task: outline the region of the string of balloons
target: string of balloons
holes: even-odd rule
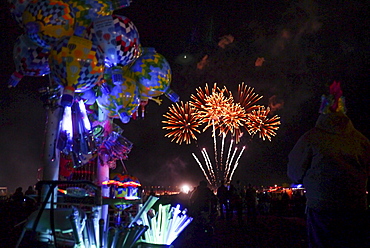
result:
[[[12,17],[23,30],[22,34],[17,38],[13,50],[13,57],[15,69],[7,83],[9,88],[16,87],[25,76],[36,77],[49,76],[50,85],[55,89],[45,91],[54,93],[44,97],[55,100],[53,102],[63,108],[63,122],[58,141],[58,148],[67,154],[71,152],[76,154],[75,164],[84,164],[86,160],[92,159],[91,154],[110,137],[112,141],[112,133],[102,132],[104,138],[94,137],[94,128],[104,126],[103,122],[107,120],[118,119],[123,123],[128,123],[132,119],[137,117],[140,109],[143,118],[144,109],[150,99],[158,101],[157,97],[164,95],[174,102],[179,101],[179,97],[170,87],[172,76],[171,68],[165,57],[159,53],[152,47],[142,47],[138,30],[132,21],[126,16],[115,14],[114,11],[130,6],[131,0],[8,0]],[[126,142],[121,148],[128,153],[132,145]],[[89,126],[83,123],[87,119],[94,124]],[[127,155],[122,155],[117,159],[121,159]],[[105,158],[101,161],[109,161]]]

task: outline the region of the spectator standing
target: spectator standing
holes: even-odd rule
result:
[[[229,199],[228,193],[229,195],[228,189],[225,184],[224,180],[222,180],[220,185],[217,190],[217,195],[219,203],[220,209],[220,215],[221,219],[225,219],[224,209],[226,211],[226,215],[229,215],[230,210]]]
[[[211,214],[216,211],[215,210],[215,206],[217,201],[215,194],[207,187],[207,182],[205,181],[201,181],[198,186],[193,192],[190,197],[190,208],[193,214],[197,215],[201,213],[202,212],[206,213]]]
[[[240,187],[240,183],[238,180],[236,186],[232,185],[234,184],[230,184],[229,191],[230,199],[231,209],[230,213],[231,212],[232,214],[235,209],[237,213],[237,218],[238,224],[240,227],[243,223],[243,201]]]
[[[33,186],[29,186],[27,190],[25,191],[25,195],[35,195],[36,193],[36,192],[33,188]]]
[[[287,174],[295,183],[303,183],[306,190],[306,207],[309,247],[315,248],[328,247],[370,247],[366,240],[368,229],[368,222],[366,213],[367,205],[366,189],[370,168],[370,141],[356,129],[346,114],[340,83],[334,82],[330,87],[330,93],[328,97],[323,96],[318,119],[314,128],[305,133],[297,142],[289,155],[288,169]]]
[[[22,205],[24,200],[23,188],[22,187],[18,187],[12,196],[12,198],[11,198],[14,202],[14,203],[18,205]]]
[[[257,203],[258,208],[258,212],[261,214],[262,214],[266,215],[270,213],[271,197],[271,193],[267,191],[263,191],[265,192],[260,192],[258,195],[258,205]]]
[[[247,221],[253,224],[257,223],[256,222],[257,208],[256,210],[257,204],[257,196],[256,189],[250,184],[249,183],[245,193],[245,198],[247,213]]]
[[[25,194],[25,202],[27,211],[31,211],[35,210],[36,204],[36,200],[35,195],[36,197],[36,192],[33,187],[34,186],[29,186],[27,190],[26,189],[24,196]]]

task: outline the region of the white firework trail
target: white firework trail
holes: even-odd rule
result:
[[[223,166],[223,154],[224,150],[225,138],[226,136],[223,132],[222,137],[221,149],[220,158],[220,165],[221,171],[224,167]]]
[[[235,147],[234,151],[230,160],[230,163],[228,165],[227,170],[225,170],[224,177],[225,182],[229,183],[228,179],[227,179],[230,173],[231,166],[232,166],[235,155],[238,149],[239,148]]]
[[[201,169],[205,177],[208,182],[208,183],[212,185],[212,184],[205,170],[204,169],[202,164],[199,160],[197,156],[193,153],[192,154],[193,156],[197,162]]]
[[[215,156],[212,161],[206,149],[204,147],[201,151],[204,161],[200,162],[199,158],[193,153],[192,154],[195,159],[200,167],[206,179],[210,185],[213,190],[217,189],[221,180],[225,180],[225,183],[230,183],[235,172],[239,164],[239,160],[241,157],[246,147],[244,146],[241,150],[237,147],[234,147],[234,141],[232,138],[229,146],[226,159],[222,156],[226,156],[225,147],[225,137],[222,135],[220,144],[222,144],[221,148],[221,152],[217,153],[217,149],[215,147]],[[221,155],[220,157],[216,158],[217,154]]]
[[[229,148],[227,157],[226,161],[225,170],[226,172],[229,165],[229,162],[231,151],[233,144],[234,140],[232,138]]]
[[[218,159],[217,146],[217,142],[215,129],[214,120],[212,120],[213,131],[212,135],[213,133],[214,147],[215,161],[216,165],[216,169],[219,169]]]
[[[217,183],[216,176],[213,169],[212,164],[212,163],[208,154],[205,148],[202,149],[202,154],[204,158],[208,170],[213,183],[210,185],[214,185],[212,184]],[[217,171],[217,168],[216,169]]]
[[[235,164],[229,179],[229,182],[231,182],[233,175],[235,171],[239,164],[239,161],[246,147],[244,145],[239,155],[236,160]]]

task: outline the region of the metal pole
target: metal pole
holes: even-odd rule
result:
[[[61,89],[56,89],[51,87],[41,89],[42,93],[46,94],[47,101],[44,105],[46,108],[46,122],[45,141],[44,145],[43,166],[43,173],[42,180],[49,181],[57,181],[59,178],[59,172],[60,154],[57,148],[57,143],[60,130],[60,125],[63,114],[64,108],[60,106],[60,99],[53,103],[47,99],[56,94],[60,94]],[[42,189],[41,193],[41,197],[42,201],[46,200],[50,202],[50,197],[49,199],[45,199],[47,191],[49,190],[47,184]],[[54,195],[58,196],[57,195],[57,187],[54,188]],[[50,208],[50,204],[46,205],[46,209]],[[55,197],[53,202],[57,202],[57,197]]]

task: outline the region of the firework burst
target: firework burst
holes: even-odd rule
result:
[[[191,100],[185,104],[181,102],[181,106],[176,104],[169,108],[169,113],[163,116],[169,119],[162,122],[170,125],[163,128],[172,131],[165,135],[180,144],[184,143],[190,144],[192,139],[196,139],[195,132],[202,133],[197,129],[204,124],[203,133],[210,127],[220,132],[220,135],[226,135],[229,133],[234,137],[235,143],[239,143],[240,139],[243,135],[241,128],[245,128],[251,137],[258,133],[260,138],[271,141],[271,137],[275,136],[280,124],[279,117],[276,115],[271,118],[267,118],[271,110],[259,105],[255,105],[262,97],[255,93],[254,89],[242,83],[238,87],[238,102],[235,102],[233,97],[226,87],[220,89],[215,82],[212,88],[208,87],[208,83],[204,89],[199,87],[196,94],[191,96]]]
[[[259,108],[261,106],[257,105],[254,105],[255,103],[259,101],[262,97],[252,91],[254,91],[254,88],[252,88],[244,84],[244,82],[242,82],[238,87],[238,97],[240,105],[243,107],[246,113],[250,113],[251,111]]]
[[[197,93],[198,94],[194,95],[193,94],[190,96],[193,101],[190,102],[190,105],[198,110],[202,110],[204,107],[206,102],[205,101],[206,98],[212,94],[212,93],[217,91],[217,85],[216,82],[210,92],[209,88],[207,83],[204,90],[201,88],[200,87],[196,89]]]
[[[198,117],[203,121],[201,122],[206,124],[206,125],[203,130],[203,132],[207,130],[209,127],[213,126],[217,129],[224,125],[223,124],[224,118],[227,114],[228,109],[230,108],[233,103],[232,98],[228,97],[225,96],[224,91],[225,90],[220,90],[220,92],[213,92],[210,96],[206,96],[205,103],[202,109],[198,110]]]
[[[215,84],[211,91],[209,89],[207,84],[205,90],[203,90],[200,88],[197,89],[197,95],[193,95],[190,97],[194,100],[189,104],[198,110],[198,117],[201,121],[200,122],[205,125],[203,132],[212,126],[216,129],[220,129],[220,134],[228,134],[229,132],[233,135],[238,132],[239,127],[243,126],[245,122],[246,113],[243,107],[239,103],[235,103],[233,97],[226,87],[220,89]]]
[[[253,136],[257,133],[259,133],[259,138],[261,138],[264,140],[267,138],[270,142],[271,140],[271,136],[275,136],[276,132],[275,131],[279,129],[280,121],[279,122],[280,117],[276,115],[271,118],[268,118],[269,112],[270,112],[270,108],[268,106],[265,110],[265,106],[260,106],[258,109],[254,110],[249,114],[248,115],[246,124],[248,132]]]
[[[243,127],[246,121],[246,116],[247,116],[244,108],[238,103],[232,103],[224,109],[224,114],[222,117],[222,126],[219,130],[223,133],[226,134],[229,132],[234,136],[238,134],[238,130],[242,127]]]
[[[192,139],[197,140],[196,135],[195,137],[195,132],[200,133],[198,129],[200,123],[197,117],[196,111],[197,110],[190,106],[188,102],[185,103],[180,102],[180,104],[176,103],[169,107],[169,111],[166,114],[162,115],[168,119],[161,122],[169,125],[162,128],[164,129],[172,131],[166,134],[165,133],[165,137],[172,138],[171,142],[175,141],[181,145],[183,143],[190,144]]]
[[[198,157],[193,153],[192,154],[212,188],[216,189],[221,180],[230,183],[235,172],[239,164],[239,161],[246,147],[240,149],[233,145],[239,143],[241,138],[245,134],[242,130],[246,129],[249,135],[253,136],[258,133],[261,139],[271,141],[271,137],[275,136],[280,124],[279,117],[276,115],[269,119],[270,108],[255,104],[263,97],[253,92],[255,90],[243,83],[238,86],[238,102],[234,101],[233,95],[228,91],[226,87],[220,89],[216,84],[210,89],[207,84],[204,89],[200,88],[196,89],[196,94],[190,96],[191,100],[185,104],[181,102],[181,105],[173,104],[168,113],[164,115],[168,120],[162,122],[170,125],[162,128],[172,131],[164,136],[171,138],[181,145],[182,142],[190,144],[191,139],[197,139],[195,133],[202,133],[197,129],[204,125],[202,132],[205,132],[210,126],[212,129],[212,133],[214,153],[214,160],[212,161],[207,151],[204,147],[201,152],[204,162],[202,163]],[[229,149],[225,152],[225,138],[230,133],[233,138],[230,143]],[[216,141],[221,138],[221,142]]]

